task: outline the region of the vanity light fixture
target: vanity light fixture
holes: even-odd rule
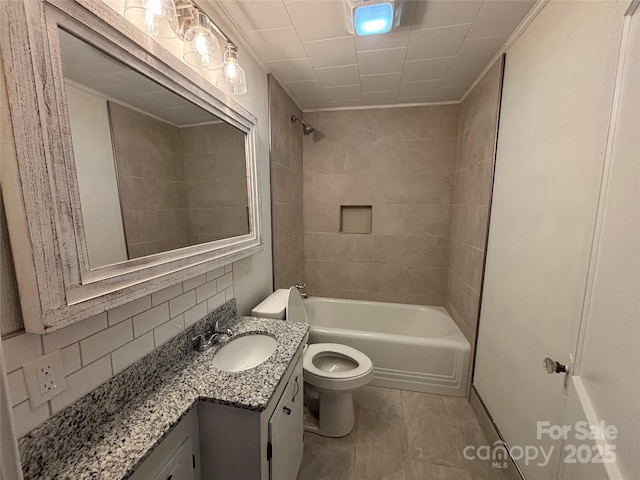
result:
[[[178,23],[176,7],[174,0],[125,0],[124,5],[124,16],[133,23],[140,27],[144,27],[148,35],[167,39],[176,38],[178,35]]]
[[[226,82],[230,84],[231,88],[231,95],[241,95],[247,92],[247,85],[245,72],[238,62],[238,49],[236,45],[229,41],[225,49],[224,56],[224,62],[223,71]]]
[[[219,43],[210,26],[210,19],[204,14],[194,8],[190,14],[190,19],[182,24],[187,27],[184,32],[183,41],[183,58],[186,63],[194,67],[209,70],[219,69],[222,64],[222,57]]]
[[[345,0],[345,9],[347,17],[347,28],[350,33],[360,36],[380,34],[388,33],[394,26],[398,26],[400,22],[401,6],[401,0]]]
[[[179,37],[183,42],[183,59],[189,65],[196,68],[207,70],[223,70],[225,82],[231,86],[230,95],[242,95],[247,92],[247,84],[245,72],[238,62],[238,48],[222,30],[205,14],[201,11],[189,0],[125,0],[124,16],[133,23],[144,28],[149,35],[159,38],[172,38]],[[218,36],[222,38],[227,42],[223,56],[221,51]]]

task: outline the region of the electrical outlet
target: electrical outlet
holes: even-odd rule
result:
[[[54,366],[53,362],[48,362],[41,364],[36,370],[41,396],[46,394],[57,387],[57,377]]]
[[[64,390],[66,386],[60,350],[56,350],[23,367],[30,403],[33,408],[37,407]]]

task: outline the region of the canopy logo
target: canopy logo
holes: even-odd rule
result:
[[[616,461],[615,445],[611,442],[617,438],[618,430],[614,425],[607,425],[603,422],[593,425],[583,421],[577,422],[573,425],[555,425],[548,421],[538,421],[536,425],[536,438],[541,441],[548,440],[563,442],[562,450],[565,456],[560,460],[565,463],[612,463]],[[552,458],[556,445],[528,445],[524,446],[514,445],[509,447],[504,441],[499,440],[490,445],[475,446],[469,445],[463,449],[463,457],[468,460],[476,460],[491,461],[493,468],[506,468],[509,456],[515,461],[526,465],[535,464],[541,467],[548,465]]]

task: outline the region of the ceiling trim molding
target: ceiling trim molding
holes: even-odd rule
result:
[[[486,66],[468,88],[459,101],[459,103],[462,103],[498,59],[502,57],[526,30],[544,7],[550,0],[538,0],[514,31],[507,39],[500,49],[496,53]]]
[[[323,112],[332,111],[357,110],[380,109],[403,108],[409,107],[430,106],[453,105],[461,103],[460,99],[455,101],[431,102],[407,103],[375,105],[361,105],[355,106],[333,107],[319,108],[303,109],[303,113]]]
[[[223,0],[196,0],[195,2],[206,14],[208,9],[213,10],[223,21],[235,37],[241,39],[241,44],[248,52],[264,71],[265,73],[273,76],[268,64],[262,56],[254,47],[227,9]],[[278,81],[278,82],[301,111],[303,110],[292,94],[284,84]]]

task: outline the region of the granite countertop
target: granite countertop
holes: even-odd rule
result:
[[[228,318],[224,325],[234,330],[234,338],[253,333],[263,333],[274,337],[278,343],[276,350],[265,362],[251,369],[240,372],[225,372],[211,367],[210,362],[217,350],[227,342],[202,353],[190,349],[191,337],[213,323],[215,317],[210,316],[191,329],[165,345],[73,405],[35,429],[19,441],[25,479],[127,479],[161,441],[200,400],[261,412],[267,407],[309,328],[307,324],[250,317]],[[221,312],[229,317],[229,310]]]

